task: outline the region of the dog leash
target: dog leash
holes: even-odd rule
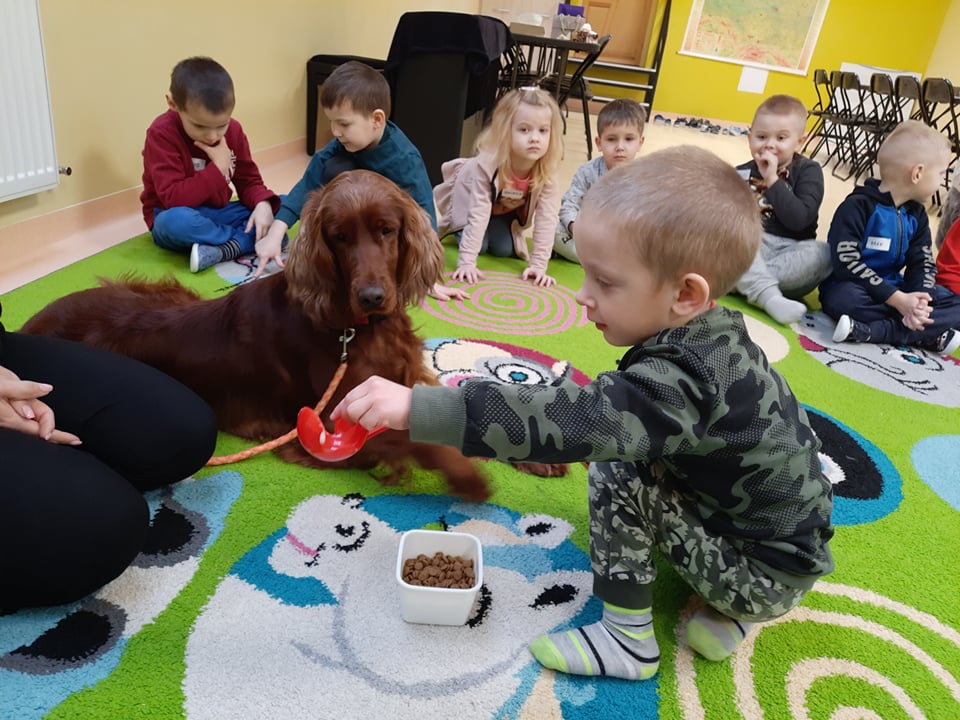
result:
[[[229,455],[212,457],[207,461],[206,466],[216,466],[230,464],[247,459],[282,446],[297,437],[297,430],[295,426],[294,428],[282,436],[256,446]],[[347,368],[347,345],[355,336],[356,332],[354,328],[347,328],[339,338],[342,343],[341,361],[330,383],[314,409],[318,416],[328,403],[343,377]]]

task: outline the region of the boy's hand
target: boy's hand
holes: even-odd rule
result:
[[[255,241],[260,241],[271,228],[274,218],[271,206],[269,202],[264,200],[259,202],[255,205],[245,228],[245,232],[249,233],[255,226],[256,229]]]
[[[767,149],[756,154],[754,158],[757,165],[758,171],[761,175],[767,188],[770,187],[779,180],[778,171],[778,161],[776,155]]]
[[[522,279],[532,279],[537,286],[548,287],[555,285],[557,281],[552,277],[541,271],[528,267],[523,272],[521,276]]]
[[[437,281],[428,293],[429,296],[441,301],[447,301],[453,299],[470,299],[470,294],[462,288],[458,288],[442,285]]]
[[[353,423],[358,423],[368,430],[372,430],[378,427],[386,427],[397,430],[408,430],[412,398],[412,389],[377,376],[372,376],[346,394],[332,412],[330,418],[335,420],[341,417]]]
[[[263,273],[271,260],[275,262],[280,269],[284,269],[284,262],[281,255],[282,240],[286,233],[288,226],[282,221],[274,219],[265,235],[256,241],[255,248],[258,258],[258,266],[253,276],[254,280]]]
[[[44,440],[57,444],[81,445],[81,441],[76,435],[55,429],[54,413],[50,407],[38,399],[48,394],[53,388],[49,384],[20,380],[16,374],[6,368],[0,367],[0,426],[26,434],[38,436]]]
[[[195,145],[206,153],[212,163],[214,163],[224,176],[228,183],[232,178],[235,167],[235,157],[228,145],[224,136],[216,145],[209,145],[200,141],[194,141]]]
[[[485,277],[484,273],[475,266],[463,266],[458,268],[453,272],[452,279],[456,281],[462,281],[472,285]]]
[[[932,309],[930,305],[932,298],[928,293],[920,291],[907,293],[898,290],[892,294],[885,303],[895,308],[901,314],[903,325],[912,330],[921,330],[924,326],[934,322],[930,316]]]

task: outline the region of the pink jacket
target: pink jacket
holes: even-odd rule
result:
[[[489,221],[494,197],[501,189],[498,176],[495,186],[492,179],[496,169],[493,157],[487,153],[468,158],[458,158],[444,163],[441,168],[443,180],[433,191],[439,214],[439,234],[440,238],[462,229],[457,267],[475,267]],[[552,252],[561,196],[557,183],[552,180],[531,194],[526,225],[521,227],[517,221],[513,226],[514,249],[518,257],[527,260],[530,268],[545,273]],[[529,252],[523,231],[533,225],[533,250]]]

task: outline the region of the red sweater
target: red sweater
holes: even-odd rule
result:
[[[239,122],[232,118],[224,138],[237,160],[231,186],[219,169],[209,159],[205,152],[196,146],[184,130],[178,113],[171,109],[157,117],[147,130],[143,154],[144,161],[143,188],[140,198],[146,226],[152,229],[155,210],[181,206],[222,208],[232,199],[235,190],[241,202],[251,210],[259,201],[268,200],[275,214],[280,207],[280,198],[265,185],[258,169],[252,158],[248,142]]]
[[[936,259],[937,270],[936,283],[947,288],[956,294],[960,294],[960,222],[954,222],[946,234]]]

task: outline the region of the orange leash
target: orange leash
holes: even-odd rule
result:
[[[296,428],[275,439],[247,449],[229,455],[212,457],[207,461],[206,466],[215,466],[229,464],[240,461],[279,447],[289,442],[297,437],[297,429]],[[347,368],[346,354],[344,350],[341,363],[336,371],[330,384],[316,406],[314,411],[319,415],[329,401],[343,377]],[[344,349],[346,344],[347,339],[344,343]]]

